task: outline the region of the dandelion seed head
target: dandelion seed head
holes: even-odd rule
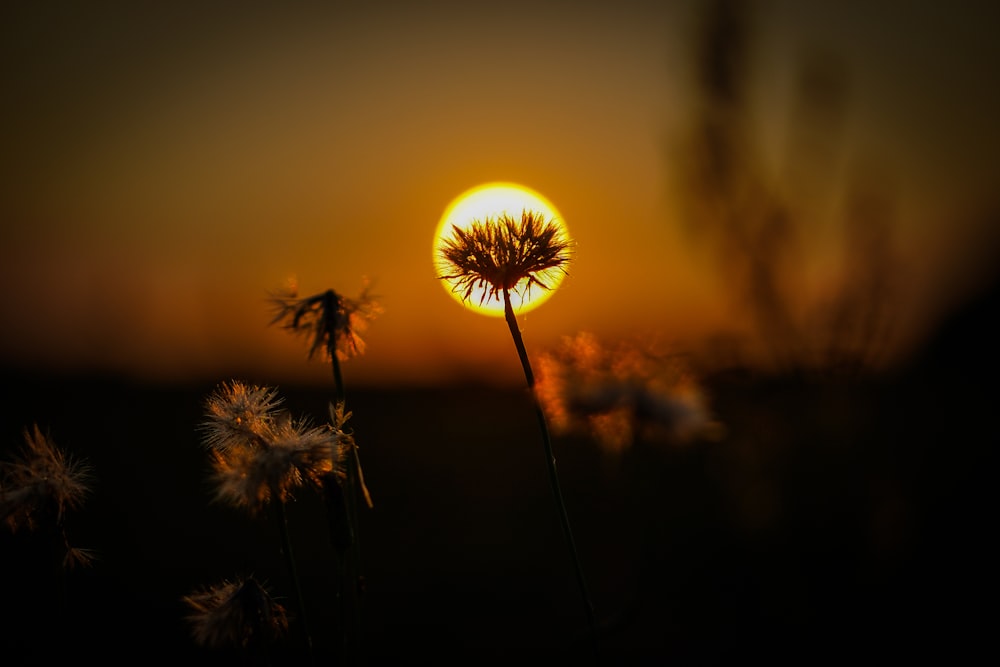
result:
[[[209,407],[204,425],[205,441],[210,451],[217,500],[256,513],[273,500],[287,502],[296,489],[305,486],[320,487],[324,476],[340,464],[340,433],[329,426],[313,426],[307,419],[293,419],[287,411],[276,409],[281,401],[274,389],[262,387],[249,387],[237,382],[221,385],[206,401]]]
[[[233,449],[224,454],[214,451],[213,464],[217,499],[228,504],[257,513],[273,500],[286,502],[292,498],[295,490],[307,485],[320,487],[323,475],[333,470],[336,451],[335,438],[330,431],[321,437],[300,435],[276,440],[270,447]]]
[[[506,213],[471,221],[468,227],[452,226],[451,236],[443,240],[437,260],[439,278],[451,284],[453,292],[460,295],[463,301],[468,302],[479,293],[479,307],[490,301],[503,302],[504,293],[517,293],[523,297],[530,295],[532,289],[549,290],[565,274],[572,254],[572,243],[566,236],[562,226],[534,211],[525,209],[519,219]]]
[[[237,447],[252,446],[270,429],[282,402],[275,388],[250,385],[237,381],[221,383],[205,402],[205,418],[202,424],[203,441],[207,448],[225,451]]]
[[[282,638],[287,634],[289,625],[287,611],[272,595],[268,588],[251,576],[233,581],[225,580],[220,584],[197,591],[181,599],[191,610],[187,617],[193,637],[197,644],[208,648],[246,647],[258,644],[269,644]]]
[[[24,430],[24,443],[20,455],[10,461],[0,463],[0,514],[12,530],[16,531],[22,527],[33,530],[47,511],[54,510],[56,522],[61,522],[66,511],[78,508],[89,493],[92,479],[92,466],[64,452],[36,425]]]
[[[328,361],[334,353],[340,361],[364,354],[367,346],[361,335],[366,331],[369,324],[383,312],[383,308],[370,293],[370,286],[366,280],[360,295],[355,298],[349,298],[331,290],[303,298],[299,298],[297,285],[293,282],[286,287],[272,292],[269,298],[273,313],[271,325],[279,324],[284,328],[307,339],[309,343],[308,357],[312,359],[322,355]]]

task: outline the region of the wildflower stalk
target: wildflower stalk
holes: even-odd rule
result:
[[[273,504],[279,532],[280,548],[286,562],[286,566],[292,586],[299,617],[299,624],[302,629],[303,637],[310,663],[315,665],[315,657],[312,638],[308,623],[303,594],[292,547],[291,539],[289,534],[286,508],[281,489],[276,485],[271,486],[271,496],[274,500]],[[267,439],[258,434],[254,433],[251,437],[260,447],[266,448],[272,447]]]
[[[276,488],[273,495],[278,499],[274,504],[281,543],[281,549],[285,558],[298,609],[299,623],[302,629],[310,664],[316,665],[312,639],[307,620],[307,616],[300,581],[289,535],[285,502],[279,498],[279,493]]]
[[[505,319],[513,339],[524,373],[528,388],[533,397],[533,402],[541,432],[550,486],[554,497],[561,526],[568,545],[578,586],[584,604],[595,652],[599,655],[596,620],[594,610],[562,494],[556,466],[556,461],[545,416],[541,406],[534,393],[535,385],[534,375],[513,309],[508,288],[503,290]]]
[[[295,419],[285,411],[277,409],[282,400],[273,389],[234,382],[221,384],[206,402],[206,420],[202,423],[203,443],[212,455],[217,498],[254,513],[273,503],[280,535],[280,543],[293,588],[307,651],[311,663],[315,662],[312,639],[307,623],[304,599],[289,536],[285,504],[295,489],[305,486],[319,488],[325,476],[339,467],[340,434],[329,427],[314,427],[305,419]]]
[[[311,339],[310,358],[321,350],[330,359],[336,400],[331,406],[331,416],[340,435],[345,463],[342,475],[333,470],[322,478],[322,485],[327,508],[332,543],[335,550],[338,645],[343,654],[339,662],[352,662],[356,659],[357,640],[361,626],[361,598],[364,587],[364,578],[361,572],[358,505],[360,496],[368,507],[372,508],[372,501],[364,480],[356,443],[349,433],[342,433],[341,428],[350,413],[346,411],[345,389],[339,361],[363,353],[364,343],[358,332],[382,309],[364,293],[356,300],[344,298],[332,289],[301,299],[293,285],[289,290],[275,293],[272,299],[276,312],[271,324],[280,322],[292,332],[306,335]]]
[[[444,240],[437,259],[439,278],[450,282],[453,291],[469,304],[475,296],[481,306],[488,301],[502,300],[505,318],[516,348],[534,404],[541,431],[550,483],[561,525],[571,553],[575,575],[587,614],[595,656],[600,657],[594,612],[561,491],[547,423],[535,389],[535,378],[513,310],[511,291],[527,295],[533,287],[545,290],[552,289],[570,259],[572,243],[561,224],[546,219],[538,212],[525,209],[519,218],[506,213],[468,221],[468,225],[453,225],[451,237]]]
[[[357,497],[357,488],[359,481],[367,502],[371,507],[371,499],[364,484],[356,445],[352,442],[347,451],[348,460],[344,489],[339,489],[339,481],[331,475],[324,481],[325,485],[331,485],[327,492],[338,493],[343,499],[348,519],[347,529],[352,561],[350,564],[342,557],[339,564],[340,572],[341,628],[343,649],[346,653],[345,658],[349,664],[354,662],[353,658],[356,647],[357,636],[361,627],[361,595],[363,591],[363,576],[361,572],[361,560],[360,541],[357,534],[359,521]],[[335,389],[335,399],[337,404],[346,408],[346,392],[343,381],[340,363],[336,350],[336,336],[331,331],[328,346]],[[349,605],[352,610],[354,623],[353,632],[349,632],[346,627],[347,609]]]

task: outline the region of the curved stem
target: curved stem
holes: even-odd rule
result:
[[[597,636],[597,629],[594,611],[573,535],[560,487],[556,466],[556,462],[544,413],[534,391],[535,381],[533,372],[511,303],[509,291],[505,289],[504,294],[505,319],[513,339],[533,401],[536,414],[541,431],[550,484],[553,494],[562,528],[570,550],[577,582],[584,603],[595,652],[599,655]]]

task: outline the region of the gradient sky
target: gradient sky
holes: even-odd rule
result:
[[[529,352],[553,345],[563,336],[589,330],[608,339],[647,334],[683,347],[747,329],[723,255],[688,223],[681,178],[688,163],[679,154],[693,128],[695,47],[703,2],[438,2],[297,3],[17,3],[2,10],[0,213],[1,364],[39,370],[107,370],[155,380],[227,378],[248,372],[280,382],[327,377],[328,369],[305,360],[305,344],[268,324],[267,293],[295,276],[303,295],[331,288],[354,297],[368,278],[385,311],[367,331],[368,352],[344,366],[351,383],[419,383],[458,378],[517,381],[521,371],[504,323],[463,309],[445,294],[434,274],[430,248],[441,213],[459,192],[488,181],[514,181],[539,191],[559,208],[578,247],[566,281],[547,303],[520,320]],[[897,1],[812,3],[773,0],[749,4],[747,67],[751,132],[760,174],[793,203],[797,243],[789,308],[808,327],[815,309],[859,273],[838,219],[850,184],[860,182],[884,201],[893,262],[874,273],[891,275],[897,288],[887,306],[898,348],[910,348],[991,265],[997,214],[1000,95],[997,84],[999,12],[987,3],[932,4]],[[836,65],[839,133],[820,158],[799,162],[791,150],[817,138],[796,134],[795,80],[810,53]]]

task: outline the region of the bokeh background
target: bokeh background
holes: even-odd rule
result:
[[[112,371],[143,379],[216,378],[244,368],[282,380],[326,379],[302,370],[298,348],[267,324],[264,296],[294,276],[304,294],[331,289],[353,296],[367,277],[386,308],[383,321],[369,333],[371,354],[354,365],[353,382],[414,385],[469,376],[515,382],[503,330],[444,299],[431,263],[432,235],[447,204],[467,188],[498,179],[524,183],[556,204],[578,244],[578,254],[559,296],[523,323],[532,341],[544,346],[580,329],[615,337],[640,331],[685,343],[758,338],[753,310],[783,308],[791,326],[825,338],[839,309],[879,309],[892,326],[890,352],[910,350],[992,267],[1000,95],[996,89],[996,9],[982,1],[941,8],[889,1],[825,6],[777,1],[687,2],[481,3],[174,3],[156,8],[125,3],[17,5],[4,9],[3,54],[2,291],[4,363],[34,368]]]
[[[883,657],[970,652],[990,635],[973,603],[988,596],[989,467],[994,391],[1000,89],[996,6],[970,0],[951,5],[714,0],[627,2],[447,3],[21,3],[0,9],[1,159],[0,164],[0,366],[7,387],[0,452],[14,453],[32,422],[50,429],[57,444],[93,461],[99,482],[74,528],[80,542],[103,553],[95,568],[75,575],[72,614],[53,609],[40,538],[3,533],[4,645],[19,665],[66,652],[103,657],[173,652],[189,660],[223,658],[192,646],[178,598],[193,589],[248,570],[284,586],[272,525],[213,504],[196,426],[214,383],[233,378],[281,387],[292,410],[322,418],[332,394],[329,366],[306,359],[304,343],[270,324],[266,296],[294,277],[305,295],[331,288],[351,298],[368,282],[384,309],[366,333],[367,353],[344,364],[347,394],[377,508],[364,517],[371,661],[540,654],[581,660],[582,617],[547,486],[534,416],[506,327],[456,305],[433,274],[432,235],[451,198],[480,183],[512,180],[537,190],[559,207],[578,246],[568,276],[552,299],[520,320],[529,353],[540,354],[576,332],[653,342],[683,355],[702,382],[728,437],[679,449],[654,444],[612,455],[583,435],[556,441],[561,474],[610,653],[624,661],[727,663],[740,656],[819,660],[872,647]],[[328,546],[308,494],[292,514],[315,612],[313,627],[323,627]]]

